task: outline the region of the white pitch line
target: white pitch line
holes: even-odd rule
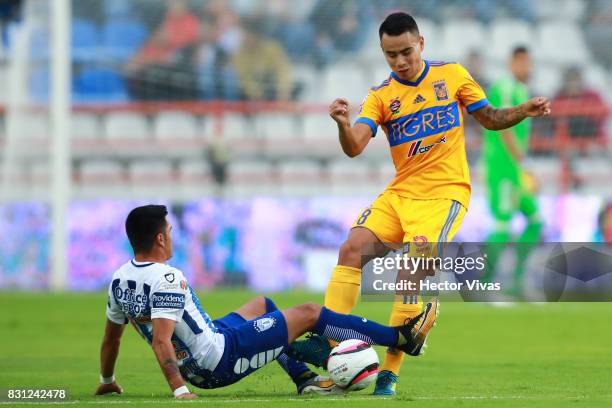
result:
[[[106,404],[110,405],[117,404],[129,404],[134,403],[157,404],[180,403],[217,404],[256,403],[285,402],[298,402],[303,403],[317,401],[355,401],[378,400],[396,400],[396,397],[363,396],[357,397],[322,397],[314,399],[305,397],[301,398],[273,399],[227,399],[223,400],[207,399],[205,395],[197,399],[185,400],[179,401],[168,396],[168,399],[148,400],[112,400],[104,399],[93,401],[92,400],[86,401],[75,400],[65,401],[12,401],[0,402],[0,405],[13,404],[17,403],[25,405],[46,405],[69,404],[80,404],[93,405]],[[447,401],[470,400],[559,400],[585,399],[589,397],[583,396],[568,396],[552,397],[511,395],[509,396],[450,396],[446,397],[442,396],[438,397],[432,396],[416,396],[405,399],[397,398],[398,402],[402,401],[407,402],[411,400],[428,401]],[[597,396],[607,399],[612,398],[612,394],[607,396]]]

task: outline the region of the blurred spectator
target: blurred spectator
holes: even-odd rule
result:
[[[485,62],[482,54],[478,49],[474,49],[469,52],[465,61],[465,67],[471,75],[476,82],[484,89],[488,89],[490,84],[489,83],[485,76]]]
[[[605,137],[604,125],[606,116],[600,112],[605,111],[606,105],[599,93],[586,87],[583,80],[581,68],[576,67],[571,67],[566,70],[563,76],[562,85],[561,89],[552,101],[552,110],[555,111],[555,105],[571,103],[575,106],[580,107],[588,107],[600,111],[594,115],[573,115],[568,118],[569,132],[571,138],[593,138]]]
[[[316,33],[316,48],[321,51],[319,56],[325,59],[318,63],[330,63],[333,57],[330,49],[345,52],[356,52],[365,41],[365,37],[369,32],[368,27],[373,22],[371,2],[363,0],[319,0],[313,9],[310,19]]]
[[[194,57],[198,78],[199,94],[202,99],[214,99],[235,100],[240,98],[240,87],[238,77],[235,69],[231,62],[232,57],[239,50],[242,39],[242,34],[238,16],[226,6],[226,2],[214,0],[205,5],[200,34]]]
[[[0,50],[3,46],[8,48],[8,27],[11,22],[19,20],[21,12],[22,2],[21,0],[4,0],[0,2],[0,35],[1,39],[0,43]]]
[[[193,99],[197,97],[197,91],[196,78],[192,62],[193,47],[199,32],[199,21],[188,9],[183,0],[173,0],[168,3],[167,13],[160,27],[153,33],[151,37],[126,66],[126,72],[128,80],[128,91],[131,98],[139,100],[170,100]]]
[[[474,16],[480,21],[485,24],[489,24],[497,17],[499,17],[500,10],[506,10],[511,17],[523,20],[529,23],[533,23],[535,20],[535,14],[533,4],[536,3],[529,0],[473,0],[465,2],[474,8]]]
[[[297,90],[291,84],[291,66],[287,55],[278,41],[265,38],[260,34],[261,20],[251,20],[245,24],[242,44],[239,50],[233,57],[232,62],[238,74],[243,97],[248,100],[277,100],[286,101],[294,97]]]
[[[586,38],[591,48],[596,59],[597,59],[608,68],[612,68],[612,49],[611,45],[612,33],[612,1],[608,0],[590,0],[587,12],[587,22],[585,29]]]
[[[178,49],[183,48],[193,43],[196,39],[199,33],[199,22],[197,17],[189,11],[184,0],[169,0],[168,11],[163,22],[163,29],[166,35],[167,45],[174,49]]]

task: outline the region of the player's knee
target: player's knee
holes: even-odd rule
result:
[[[262,314],[263,314],[267,313],[266,300],[267,299],[263,296],[256,296],[258,297],[254,298],[252,302],[257,310],[257,313]]]
[[[301,314],[308,322],[309,326],[313,326],[318,321],[321,311],[321,307],[319,304],[312,302],[308,302],[299,306]]]

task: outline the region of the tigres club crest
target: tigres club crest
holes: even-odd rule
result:
[[[392,99],[391,98],[389,107],[392,115],[398,114],[401,108],[401,103],[399,99],[399,97],[396,97]]]
[[[448,93],[446,85],[444,80],[442,80],[433,83],[434,91],[435,91],[436,99],[439,101],[448,100]]]

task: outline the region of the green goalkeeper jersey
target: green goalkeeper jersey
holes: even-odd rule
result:
[[[506,173],[516,173],[518,169],[518,165],[505,145],[500,131],[495,131],[485,130],[483,143],[484,145],[483,151],[485,170],[490,177],[496,174],[500,175]],[[529,98],[529,93],[526,86],[512,78],[508,77],[497,81],[491,85],[487,93],[488,99],[492,106],[499,108],[505,108],[517,105],[526,102]],[[520,123],[509,129],[514,135],[518,147],[523,153],[527,153],[530,128],[530,119],[525,119]]]

